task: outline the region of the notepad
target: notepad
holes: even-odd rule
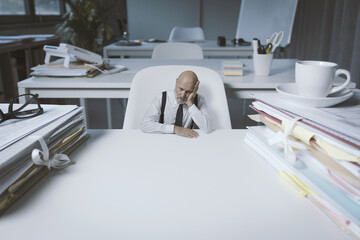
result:
[[[224,61],[222,62],[223,74],[226,76],[242,76],[243,74],[243,63],[240,61],[234,60],[232,61]]]

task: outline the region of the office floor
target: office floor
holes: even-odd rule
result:
[[[249,104],[253,101],[250,99],[245,100],[241,99],[228,99],[228,103],[229,107],[231,120],[233,129],[243,129],[247,126],[258,125],[245,115],[254,113],[254,111],[249,108]],[[88,127],[91,129],[107,129],[106,99],[87,99],[88,109]],[[126,107],[121,99],[111,99],[113,124],[113,128],[117,129],[121,129],[123,125],[123,121]],[[72,104],[79,105],[79,100],[77,99],[58,100],[48,99],[43,99],[41,102],[44,104],[48,103],[51,104]],[[247,111],[243,111],[244,108]]]

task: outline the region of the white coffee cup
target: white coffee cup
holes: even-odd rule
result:
[[[350,82],[350,74],[348,70],[342,69],[338,69],[338,65],[336,63],[320,61],[297,61],[295,68],[295,78],[297,90],[299,95],[309,97],[325,97],[330,94],[337,92],[345,88]],[[346,79],[344,83],[339,86],[335,86],[333,85],[335,77],[341,75],[341,74],[345,75]]]
[[[254,53],[253,56],[253,61],[254,71],[255,75],[260,76],[268,76],[270,73],[273,57],[273,54],[260,54]]]

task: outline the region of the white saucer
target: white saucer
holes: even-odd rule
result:
[[[296,84],[294,83],[289,83],[291,84],[286,84],[280,85],[276,88],[277,92],[286,98],[291,104],[303,107],[314,107],[318,108],[325,107],[329,107],[340,103],[350,98],[353,94],[352,90],[346,89],[346,88],[338,92],[332,94],[326,97],[309,97],[301,96],[297,94]]]

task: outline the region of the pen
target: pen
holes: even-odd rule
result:
[[[268,43],[266,46],[266,54],[269,54],[272,49],[273,46],[272,43]]]
[[[258,53],[258,39],[257,38],[253,38],[253,48],[254,54]]]

